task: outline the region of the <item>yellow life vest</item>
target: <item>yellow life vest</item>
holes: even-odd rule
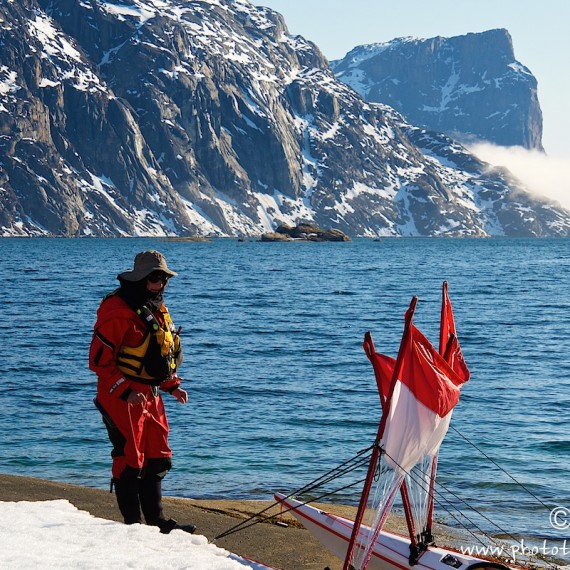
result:
[[[179,333],[175,329],[174,324],[166,308],[160,309],[164,323],[163,327],[148,308],[143,307],[136,312],[146,324],[148,333],[140,345],[133,347],[122,345],[117,356],[117,366],[127,377],[137,381],[153,385],[158,385],[171,376],[182,362],[182,350]]]

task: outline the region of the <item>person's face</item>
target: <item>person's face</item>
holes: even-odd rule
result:
[[[159,271],[153,271],[146,279],[146,286],[149,291],[153,293],[157,293],[161,291],[166,285],[170,277],[163,272]]]

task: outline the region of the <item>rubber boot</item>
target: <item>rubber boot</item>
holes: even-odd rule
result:
[[[119,479],[115,478],[111,481],[114,486],[118,507],[124,519],[125,524],[139,524],[142,522],[141,515],[139,497],[139,482],[137,478],[129,477],[123,477]]]
[[[177,529],[192,533],[196,530],[195,526],[190,524],[186,525],[180,525],[173,519],[165,519],[162,504],[162,479],[155,477],[147,477],[140,480],[139,491],[140,504],[147,524],[153,526],[159,527],[161,533],[166,534],[170,533],[172,530]]]

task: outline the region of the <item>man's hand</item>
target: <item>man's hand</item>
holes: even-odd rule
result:
[[[182,404],[186,404],[188,400],[188,396],[187,392],[183,389],[179,387],[172,391],[172,395]]]

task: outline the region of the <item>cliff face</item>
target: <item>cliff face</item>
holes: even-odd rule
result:
[[[137,225],[150,229],[156,224],[152,219],[144,220],[145,212],[161,201],[165,217],[180,218],[179,229],[184,225],[181,203],[141,133],[136,117],[128,103],[114,95],[76,40],[63,34],[56,21],[47,16],[36,2],[24,0],[17,3],[2,3],[1,69],[12,81],[4,90],[0,115],[2,178],[3,191],[0,198],[0,224],[14,233],[46,233],[58,235],[110,235],[134,233]]]
[[[438,37],[429,39],[402,38],[386,43],[361,46],[355,48],[342,59],[331,63],[337,77],[354,88],[369,101],[386,103],[402,113],[413,124],[451,135],[460,140],[480,139],[504,146],[521,146],[542,151],[542,116],[537,94],[537,81],[530,71],[515,59],[512,40],[507,30],[497,29],[485,32],[449,38]]]
[[[254,7],[245,0],[165,0],[159,4],[149,0],[124,0],[119,4],[97,0],[22,0],[0,4],[0,235],[259,235],[282,224],[295,225],[303,221],[357,235],[567,235],[570,231],[570,213],[553,204],[530,198],[518,182],[478,161],[450,139],[416,128],[386,105],[366,103],[354,90],[337,80],[319,50],[301,37],[290,36],[280,15],[268,9]]]

